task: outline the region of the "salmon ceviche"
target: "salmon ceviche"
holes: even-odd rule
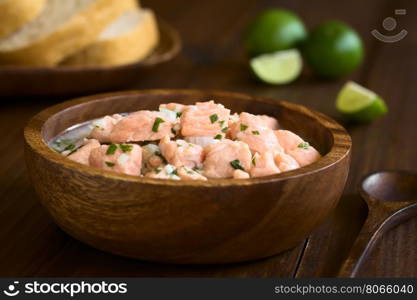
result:
[[[50,146],[70,160],[104,170],[142,177],[178,180],[203,180],[223,178],[243,179],[266,176],[296,169],[317,161],[321,156],[317,150],[295,133],[281,128],[277,119],[266,115],[256,115],[245,112],[233,113],[222,105],[211,101],[186,105],[177,103],[161,104],[158,111],[142,110],[127,114],[116,114],[98,119],[76,129],[68,131],[51,142]]]

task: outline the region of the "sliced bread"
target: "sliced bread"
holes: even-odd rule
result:
[[[39,14],[43,8],[46,0],[0,0],[0,39],[5,37],[9,35],[15,31],[24,24],[35,18]]]
[[[159,34],[155,17],[152,11],[148,9],[135,9],[124,13],[116,20],[104,29],[100,34],[97,41],[64,61],[63,64],[68,65],[116,65],[132,63],[139,61],[146,57],[157,45],[159,38]]]
[[[85,47],[94,42],[105,27],[127,10],[137,5],[135,0],[47,0],[45,7],[38,17],[27,23],[10,35],[0,41],[0,64],[17,65],[26,65],[53,66],[60,62],[63,58],[73,54]]]

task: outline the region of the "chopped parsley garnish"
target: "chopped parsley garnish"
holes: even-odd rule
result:
[[[116,152],[117,148],[117,145],[112,143],[108,148],[106,152],[106,155],[112,155]]]
[[[159,128],[159,126],[160,124],[166,122],[161,118],[158,117],[156,118],[155,119],[152,129],[153,132],[158,132]]]
[[[161,172],[161,168],[156,168],[155,171],[156,174],[159,174]]]
[[[240,124],[240,131],[245,131],[248,127],[248,126],[244,124]]]
[[[70,144],[66,147],[65,147],[64,151],[69,150],[70,150],[70,151],[75,149],[75,145],[74,144]]]
[[[131,145],[125,144],[121,144],[119,145],[121,149],[124,153],[126,152],[130,152],[133,148],[133,146]]]
[[[244,171],[244,169],[242,165],[241,165],[239,160],[234,160],[230,162],[230,165],[235,169],[239,169]]]
[[[308,142],[303,142],[297,145],[299,146],[296,147],[307,150],[309,147],[310,146]]]
[[[180,118],[182,116],[182,112],[177,112],[176,115],[177,118]]]
[[[219,122],[220,126],[223,127],[223,126],[225,122],[226,121],[222,120],[220,121]]]
[[[257,135],[261,134],[260,133],[260,132],[256,130],[257,131],[252,131],[252,134]]]
[[[224,133],[226,133],[228,129],[228,127],[224,127],[221,131]]]
[[[176,135],[176,132],[174,128],[171,128],[171,130],[172,134]]]
[[[170,175],[177,175],[178,177],[178,173],[176,168],[175,171],[174,169]]]
[[[114,167],[115,165],[115,163],[106,161],[105,164],[109,167]]]
[[[215,139],[221,140],[223,137],[221,134],[217,134],[214,138]]]
[[[256,159],[254,156],[252,159],[252,165],[255,166],[256,166]]]
[[[218,115],[216,114],[214,114],[210,116],[210,119],[211,123],[215,123],[218,119]]]

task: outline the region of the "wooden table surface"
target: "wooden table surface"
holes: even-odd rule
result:
[[[301,1],[233,0],[190,1],[142,0],[143,4],[150,7],[180,31],[184,43],[183,52],[174,60],[147,72],[147,76],[130,88],[203,88],[232,90],[285,100],[305,105],[337,118],[334,103],[336,94],[346,80],[352,79],[377,92],[385,98],[390,109],[387,116],[368,125],[347,126],[354,143],[351,170],[345,193],[335,213],[316,231],[296,248],[280,255],[254,262],[219,266],[179,266],[154,264],[113,256],[96,250],[73,239],[61,231],[51,220],[39,203],[26,173],[23,155],[22,129],[30,117],[42,109],[63,99],[0,99],[0,150],[0,276],[178,276],[291,277],[334,276],[350,247],[366,215],[366,208],[355,192],[362,177],[370,172],[383,169],[396,169],[417,170],[417,101],[413,91],[417,80],[417,19],[412,15],[417,9],[417,1],[375,1]],[[248,23],[258,11],[275,6],[280,6],[296,11],[310,27],[327,19],[340,19],[350,24],[360,32],[366,47],[366,60],[361,69],[345,78],[335,81],[326,81],[315,78],[307,72],[293,84],[280,87],[267,86],[256,82],[251,78],[241,44],[241,35]],[[381,238],[376,248],[360,270],[360,276],[417,276],[417,217],[392,230]],[[389,16],[395,17],[393,9],[406,8],[408,15],[396,17],[398,25],[395,33],[404,28],[409,32],[405,39],[396,43],[382,43],[369,34],[372,29],[382,30],[382,20]]]

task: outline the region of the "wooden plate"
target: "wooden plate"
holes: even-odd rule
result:
[[[149,68],[170,60],[178,54],[181,48],[181,41],[178,32],[165,22],[159,19],[158,22],[160,33],[160,40],[159,44],[152,54],[144,60],[137,63],[125,65],[109,67],[81,67],[77,66],[47,67],[36,67],[6,66],[0,67],[0,97],[42,96],[81,95],[101,91],[108,91],[124,87],[136,80],[140,80],[141,72],[143,73]]]

